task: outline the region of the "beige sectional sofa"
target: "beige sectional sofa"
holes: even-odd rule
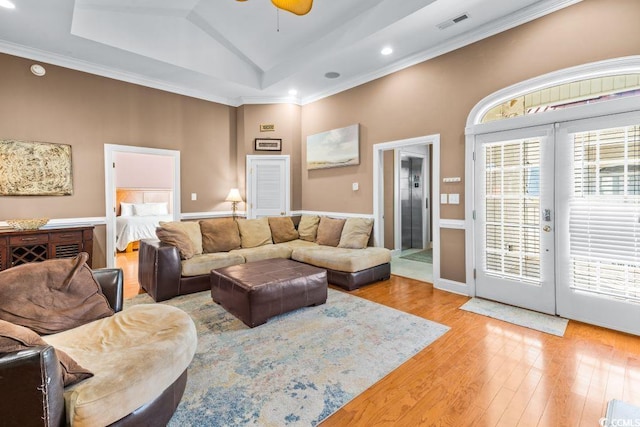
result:
[[[366,218],[351,218],[343,219],[305,215],[299,217],[279,217],[252,219],[217,218],[199,221],[164,223],[157,229],[158,239],[141,240],[139,258],[139,283],[157,302],[180,295],[209,289],[209,274],[212,269],[273,258],[287,258],[326,269],[329,283],[349,290],[390,277],[390,267],[391,253],[388,249],[369,246],[373,220]]]

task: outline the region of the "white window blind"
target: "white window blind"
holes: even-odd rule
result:
[[[540,139],[523,139],[519,140],[491,143],[484,145],[486,163],[485,182],[485,271],[494,276],[530,282],[539,283],[540,273]]]
[[[570,285],[573,289],[640,302],[640,125],[572,134],[574,191],[569,206],[571,281]]]

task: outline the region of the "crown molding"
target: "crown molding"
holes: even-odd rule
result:
[[[236,103],[239,105],[267,104],[287,104],[302,105],[300,97],[271,97],[263,96],[265,97],[251,96],[244,96],[236,99]]]
[[[535,4],[504,17],[486,24],[478,29],[462,34],[432,49],[425,50],[409,56],[388,66],[375,71],[347,81],[322,92],[302,98],[302,106],[311,103],[388,75],[471,44],[521,25],[578,3],[583,0],[547,0]]]
[[[121,81],[168,92],[222,104],[236,107],[240,105],[230,99],[202,91],[169,84],[163,81],[152,79],[138,74],[126,72],[58,54],[49,52],[4,41],[0,41],[0,52],[36,61],[40,61],[53,65]]]

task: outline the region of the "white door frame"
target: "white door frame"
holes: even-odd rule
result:
[[[424,202],[428,194],[426,190],[431,183],[429,172],[430,172],[428,163],[429,161],[428,147],[425,154],[421,154],[414,152],[407,151],[397,148],[394,151],[395,170],[394,177],[394,251],[401,251],[402,243],[402,237],[401,198],[396,195],[400,195],[400,179],[401,157],[403,155],[410,157],[422,158],[422,196],[423,196],[422,211],[423,248],[429,248],[430,231],[428,227],[429,223],[429,211]]]
[[[115,256],[116,252],[115,237],[116,232],[115,227],[115,220],[116,216],[115,205],[115,194],[116,190],[114,169],[115,157],[115,152],[128,153],[158,155],[172,157],[174,166],[173,195],[173,202],[172,211],[174,220],[179,220],[181,213],[180,174],[180,152],[175,150],[149,148],[145,147],[105,144],[104,147],[105,191],[106,242],[106,266],[110,268],[115,267]]]
[[[439,289],[449,290],[446,284],[441,282],[440,271],[440,211],[439,207],[440,193],[440,134],[429,135],[401,140],[385,142],[373,145],[373,210],[374,222],[373,233],[375,246],[384,247],[384,199],[383,195],[384,181],[384,152],[414,145],[432,145],[432,150],[431,195],[432,201],[431,205],[433,234],[433,286]],[[398,202],[397,191],[394,191],[394,207]],[[459,292],[456,288],[455,292]]]
[[[470,296],[476,296],[474,272],[476,267],[475,251],[474,190],[475,186],[474,177],[474,152],[476,135],[521,128],[557,123],[626,112],[640,109],[640,97],[629,97],[553,111],[485,123],[481,123],[483,116],[496,105],[526,94],[539,88],[549,87],[573,81],[615,74],[623,75],[640,72],[640,55],[638,55],[586,64],[554,72],[521,82],[498,91],[486,97],[473,107],[467,119],[465,134],[465,233],[466,283]]]
[[[246,189],[245,193],[246,215],[247,220],[255,217],[254,216],[251,200],[252,202],[253,192],[251,177],[252,169],[252,162],[255,160],[284,160],[286,172],[285,175],[285,186],[286,190],[285,197],[285,215],[290,215],[291,209],[290,197],[291,191],[291,183],[290,176],[291,172],[290,165],[290,155],[246,155]]]

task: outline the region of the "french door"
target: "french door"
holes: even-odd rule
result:
[[[640,334],[640,112],[634,112],[476,136],[475,146],[475,224],[476,294],[481,297],[632,333]]]
[[[482,297],[542,312],[555,314],[554,251],[554,142],[552,126],[539,127],[476,136],[475,195],[476,219],[475,223],[476,295]]]

